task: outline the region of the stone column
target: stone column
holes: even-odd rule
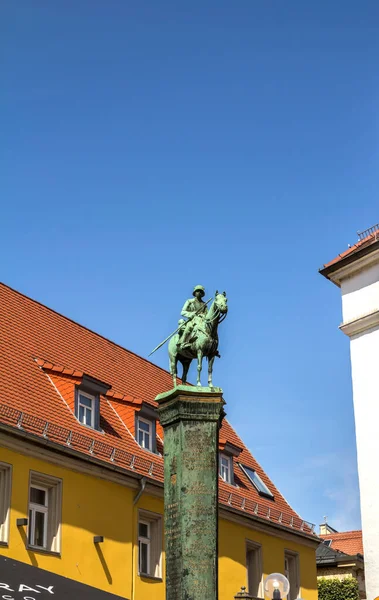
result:
[[[157,397],[160,418],[164,431],[164,480],[166,571],[166,600],[217,600],[218,596],[218,451],[219,429],[224,416],[222,392],[221,388],[207,388],[182,385]]]

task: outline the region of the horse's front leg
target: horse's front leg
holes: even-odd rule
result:
[[[213,371],[213,366],[215,358],[215,356],[212,356],[212,357],[208,359],[208,385],[209,387],[213,387],[212,379]]]
[[[197,385],[200,386],[201,386],[201,377],[202,365],[203,353],[201,349],[199,349],[197,353],[198,364],[197,369]]]
[[[178,360],[177,356],[174,356],[170,355],[170,370],[171,376],[172,374],[174,389],[177,385],[177,364]]]

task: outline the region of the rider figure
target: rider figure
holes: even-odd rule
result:
[[[194,298],[188,299],[182,308],[181,315],[187,318],[187,321],[180,319],[179,324],[183,324],[183,331],[180,337],[180,342],[177,344],[183,349],[190,346],[192,342],[191,339],[194,328],[202,325],[208,309],[206,304],[202,299],[205,294],[204,286],[196,285],[193,291]]]

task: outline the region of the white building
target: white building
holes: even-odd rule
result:
[[[321,269],[320,273],[341,288],[342,300],[342,315],[343,319],[340,330],[350,338],[351,363],[359,477],[367,599],[373,600],[379,597],[379,374],[379,224],[362,233],[358,242]]]

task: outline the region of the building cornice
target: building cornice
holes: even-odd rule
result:
[[[6,448],[10,449],[28,456],[47,461],[58,466],[89,475],[97,477],[134,489],[139,489],[139,482],[143,477],[143,475],[105,462],[95,457],[87,456],[85,458],[78,452],[70,448],[64,448],[59,444],[47,439],[43,439],[31,433],[15,429],[0,422],[0,429],[4,434],[1,439],[1,445]],[[147,478],[149,487],[160,488],[162,498],[163,496],[163,483]]]
[[[342,281],[379,262],[379,239],[378,241],[357,251],[333,264],[320,269],[320,273],[340,288]]]
[[[219,506],[219,517],[223,518],[227,520],[263,533],[310,547],[316,549],[321,541],[315,534],[308,534],[304,532],[290,530],[285,526],[266,520],[255,515],[246,514],[239,510],[229,507]]]
[[[379,326],[379,309],[376,310],[361,316],[348,322],[343,323],[338,327],[344,334],[351,338],[352,337],[363,332],[376,327]]]
[[[84,456],[72,449],[64,447],[47,439],[43,439],[31,433],[0,423],[0,431],[4,434],[1,438],[1,446],[21,454],[45,461],[60,467],[115,483],[134,490],[140,490],[140,480],[145,476],[108,463],[94,457]],[[276,537],[315,548],[322,541],[316,536],[302,531],[292,530],[285,526],[239,510],[230,506],[219,505],[219,516],[227,520]],[[163,499],[164,495],[163,482],[147,478],[145,493]]]

